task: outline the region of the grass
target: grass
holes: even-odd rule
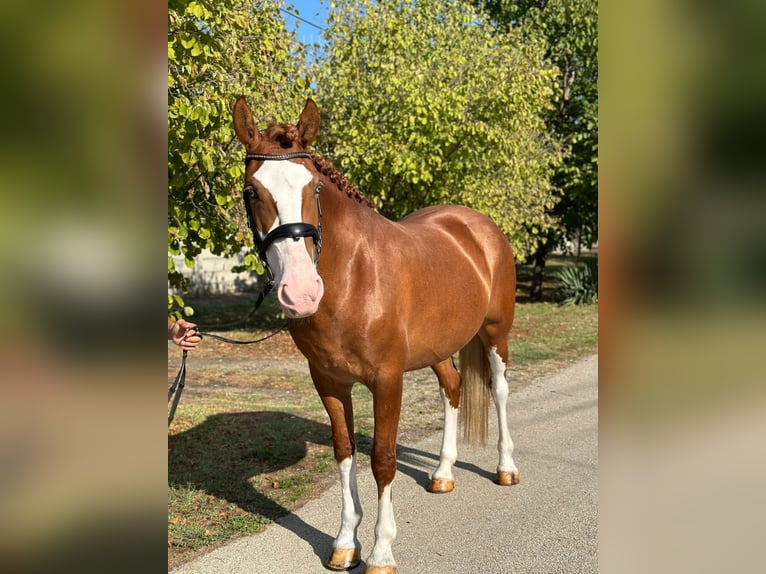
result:
[[[324,422],[312,421],[300,407],[292,409],[304,416],[271,408],[250,399],[242,401],[230,394],[228,400],[214,393],[210,401],[203,400],[179,410],[178,423],[169,435],[169,482],[168,543],[171,550],[177,550],[176,557],[182,556],[185,550],[197,550],[241,535],[259,532],[265,525],[286,514],[320,491],[323,477],[334,467],[328,426]]]
[[[287,333],[282,333],[262,344],[244,347],[228,345],[209,339],[189,355],[187,388],[169,431],[168,564],[172,568],[237,537],[260,532],[266,525],[293,511],[322,492],[336,477],[329,421],[310,380],[307,366]],[[548,302],[518,304],[510,342],[509,379],[512,389],[554,371],[566,363],[597,351],[597,306],[563,306]],[[406,442],[441,429],[441,405],[435,377],[429,369],[406,374],[399,442]],[[188,301],[198,310],[193,320],[204,326],[231,322],[251,311],[254,295]],[[373,427],[371,394],[359,384],[353,390],[356,433],[360,464],[367,464],[372,443]],[[258,324],[226,332],[231,337],[248,339],[282,325],[272,301],[266,313],[257,312]],[[555,271],[568,260],[549,266],[544,293],[556,294]],[[178,366],[178,349],[169,344],[168,376],[171,380]]]
[[[572,306],[562,306],[552,303],[526,303],[518,306],[509,345],[513,363],[524,364],[549,359],[573,359],[583,355],[583,351],[595,352],[597,345],[597,309],[595,305]]]

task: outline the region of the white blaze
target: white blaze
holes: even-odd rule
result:
[[[316,311],[324,289],[321,279],[318,275],[311,257],[305,247],[304,241],[295,241],[289,237],[273,242],[266,255],[278,287],[276,295],[289,317],[299,317],[312,315]],[[254,179],[270,193],[276,204],[277,217],[269,232],[280,225],[302,222],[302,206],[303,190],[313,179],[311,172],[303,165],[285,161],[267,161],[254,173]]]
[[[277,206],[278,216],[275,226],[280,224],[300,222],[302,215],[302,190],[312,179],[312,174],[305,166],[287,161],[265,161],[261,167],[255,172],[253,177],[265,188],[270,192]]]

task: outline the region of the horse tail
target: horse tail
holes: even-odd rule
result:
[[[480,337],[476,335],[459,353],[459,363],[461,378],[461,391],[459,417],[463,431],[464,440],[472,444],[486,445],[488,430],[488,415],[491,380],[491,374],[487,351]]]

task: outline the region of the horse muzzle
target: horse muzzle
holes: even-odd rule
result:
[[[324,285],[322,279],[312,268],[313,273],[302,276],[298,273],[288,273],[279,284],[277,291],[278,300],[288,318],[294,319],[308,317],[316,313],[324,293]]]

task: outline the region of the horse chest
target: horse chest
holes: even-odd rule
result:
[[[398,338],[374,329],[349,329],[347,325],[341,325],[328,321],[310,325],[306,324],[291,326],[290,330],[297,347],[314,368],[337,377],[355,381],[366,381],[371,379],[384,363],[394,362],[402,364],[406,353],[405,347]]]

